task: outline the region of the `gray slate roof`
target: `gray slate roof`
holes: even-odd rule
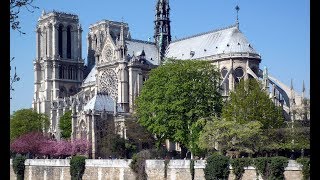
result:
[[[151,64],[156,65],[160,64],[159,63],[158,58],[158,51],[156,46],[155,43],[146,41],[130,39],[131,40],[126,40],[127,50],[129,51],[127,51],[130,56],[132,56],[134,52],[135,56],[143,51],[144,49],[146,56],[146,60],[148,60]]]
[[[97,94],[84,106],[84,110],[89,110],[101,111],[105,110],[109,112],[113,112],[114,110],[114,101],[110,96],[103,94]],[[118,112],[124,112],[122,108],[117,105]]]
[[[211,31],[206,33],[196,35],[171,42],[167,49],[166,56],[167,58],[186,59],[198,59],[206,57],[214,56],[222,54],[235,53],[247,53],[258,54],[253,48],[244,35],[238,28],[237,25],[234,25],[223,29]],[[191,54],[195,54],[192,56]]]
[[[93,67],[90,72],[86,78],[86,79],[83,80],[83,86],[89,85],[93,83],[95,83],[96,79],[95,75],[96,73],[96,66],[93,66]]]

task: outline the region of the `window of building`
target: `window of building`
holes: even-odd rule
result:
[[[67,28],[67,58],[69,58],[70,60],[71,56],[71,28],[69,25]]]
[[[63,32],[62,34],[63,30],[63,25],[59,25],[58,32],[58,51],[59,49],[58,53],[60,57],[63,57],[62,52],[63,47],[62,46],[63,42],[62,44],[63,40]]]

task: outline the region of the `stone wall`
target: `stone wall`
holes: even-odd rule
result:
[[[105,159],[88,159],[86,162],[86,168],[83,176],[83,180],[100,180],[104,179],[111,180],[135,180],[135,176],[134,173],[129,166],[131,160],[123,160],[117,159],[113,160]],[[70,159],[29,159],[25,161],[26,168],[25,171],[25,180],[69,180],[71,179],[69,171],[70,167]],[[187,180],[191,179],[190,168],[190,160],[170,160],[167,171],[167,180]],[[164,160],[146,160],[146,172],[149,180],[164,180],[165,170]],[[290,160],[284,174],[286,180],[298,180],[302,179],[301,166],[294,161]],[[204,176],[205,160],[195,161],[195,180],[205,180]],[[254,167],[246,167],[242,180],[249,180],[256,179],[256,172]],[[12,160],[10,160],[10,179],[15,179],[16,177],[12,168]],[[234,179],[234,174],[230,173],[229,180]],[[263,180],[260,176],[259,179]]]

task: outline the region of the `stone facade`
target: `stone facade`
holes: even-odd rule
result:
[[[100,180],[104,179],[117,180],[135,180],[135,175],[129,166],[131,160],[104,160],[86,160],[86,168],[83,177],[84,180]],[[71,178],[69,172],[70,166],[69,164],[70,160],[58,159],[28,159],[25,163],[26,167],[25,172],[25,180],[41,180],[45,179],[62,180],[70,180]],[[174,180],[191,179],[190,168],[190,160],[170,160],[167,171],[167,179]],[[164,180],[164,160],[146,160],[146,172],[149,180]],[[302,180],[301,166],[294,161],[290,160],[288,166],[285,170],[284,174],[286,180]],[[195,161],[195,180],[205,180],[204,176],[205,160]],[[254,167],[246,167],[242,180],[249,180],[256,179],[256,172]],[[12,168],[12,160],[10,160],[10,179],[16,178]],[[234,174],[230,173],[228,180],[234,179]],[[260,176],[258,180],[263,180]]]

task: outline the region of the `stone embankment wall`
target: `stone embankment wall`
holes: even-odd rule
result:
[[[135,176],[134,173],[129,166],[131,160],[125,160],[115,159],[117,160],[101,159],[96,160],[94,159],[88,159],[86,162],[86,167],[83,180],[100,180],[104,179],[111,180],[135,180]],[[25,180],[69,180],[71,179],[69,171],[70,167],[69,163],[70,159],[29,159],[25,161],[26,168],[25,169]],[[170,160],[167,170],[167,180],[187,180],[191,179],[190,168],[190,160]],[[165,169],[164,160],[146,160],[146,172],[149,180],[164,180]],[[285,170],[285,180],[302,180],[301,166],[294,161],[289,160],[289,163]],[[205,160],[195,161],[195,180],[205,180],[204,176]],[[256,171],[254,167],[247,167],[242,180],[249,180],[256,179]],[[10,179],[15,179],[16,177],[12,168],[12,160],[10,160]],[[234,175],[230,172],[229,179],[234,180]],[[260,176],[259,179],[263,179]]]

